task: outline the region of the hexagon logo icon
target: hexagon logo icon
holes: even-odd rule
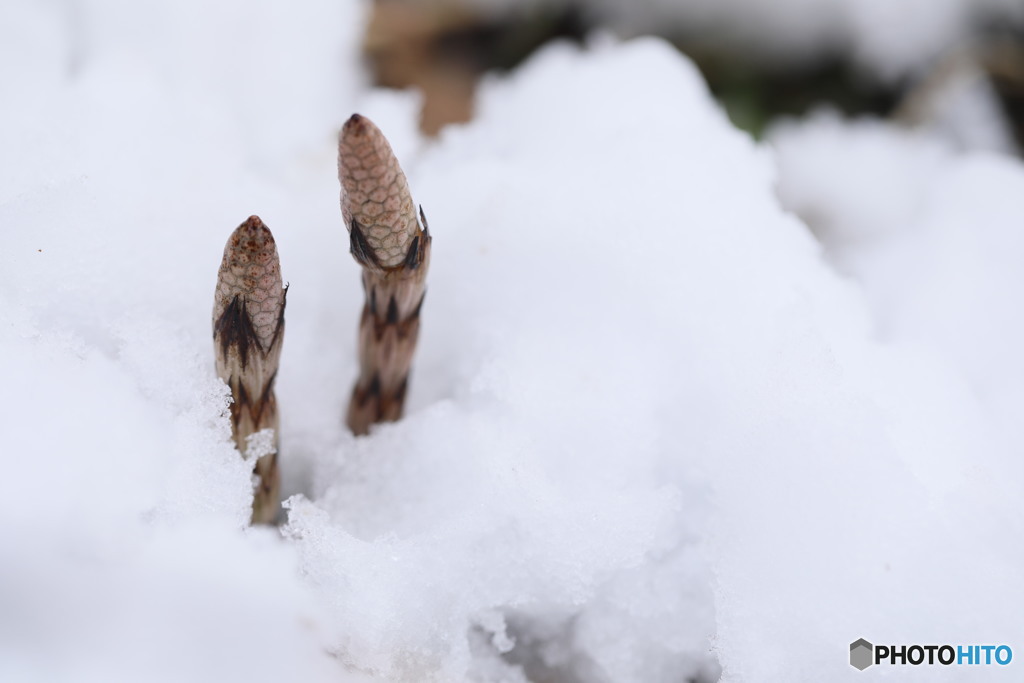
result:
[[[862,671],[873,664],[873,644],[862,638],[850,644],[850,665]]]

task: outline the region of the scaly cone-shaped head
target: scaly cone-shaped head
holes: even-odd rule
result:
[[[279,323],[285,303],[285,297],[276,244],[270,231],[258,216],[251,216],[234,231],[227,242],[219,272],[214,304],[213,319],[215,326],[224,318],[224,312],[233,306],[238,314],[248,319],[252,334],[264,355],[270,350],[275,335],[279,333]]]
[[[406,258],[413,240],[421,231],[406,178],[390,146],[383,134],[370,120],[358,114],[353,114],[344,125],[340,134],[338,169],[342,189],[341,204],[343,217],[350,232],[353,255],[364,267],[385,270],[401,267]]]

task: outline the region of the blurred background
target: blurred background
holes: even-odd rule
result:
[[[908,126],[933,130],[964,148],[1019,153],[1024,137],[1024,0],[643,0],[377,0],[373,3],[362,49],[375,84],[392,88],[416,88],[423,92],[421,130],[431,136],[446,124],[472,119],[474,88],[488,73],[511,70],[541,46],[553,40],[585,41],[590,36],[609,31],[622,38],[651,33],[667,39],[696,62],[735,125],[759,137],[770,122],[783,115],[802,115],[822,105],[852,116],[870,113]]]

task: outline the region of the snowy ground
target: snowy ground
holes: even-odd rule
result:
[[[750,683],[862,680],[846,661],[849,642],[1008,643],[1024,655],[1021,520],[1024,327],[1016,303],[1024,287],[1024,167],[1008,157],[958,152],[938,138],[822,115],[777,126],[764,148],[731,127],[688,60],[657,40],[550,47],[515,73],[481,88],[476,121],[427,144],[416,136],[413,96],[366,90],[355,53],[364,7],[339,3],[179,3],[144,10],[102,0],[72,5],[15,0],[0,7],[0,364],[3,449],[0,510],[0,681],[532,681],[638,683],[717,680]],[[388,133],[430,221],[435,251],[407,419],[356,440],[341,422],[355,367],[355,326],[362,295],[337,203],[333,134],[356,109]],[[283,530],[246,529],[250,470],[230,445],[226,389],[214,377],[209,316],[220,253],[232,228],[254,212],[273,229],[291,289],[279,388],[288,519]],[[1016,663],[1007,668],[922,667],[900,678],[950,681],[1011,680]]]
[[[844,56],[859,66],[865,76],[890,80],[919,74],[920,70],[950,48],[971,46],[980,29],[1024,24],[1024,4],[1017,0],[497,0],[420,0],[440,5],[452,2],[492,12],[532,11],[543,5],[568,5],[578,7],[594,21],[630,35],[653,32],[662,35],[682,34],[698,41],[727,41],[745,51],[756,53],[760,59],[793,65],[823,57]]]

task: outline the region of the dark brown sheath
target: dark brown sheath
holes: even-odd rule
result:
[[[273,429],[273,452],[264,455],[256,462],[254,471],[258,478],[254,493],[252,523],[274,523],[280,507],[280,477],[277,458],[278,434],[278,415],[274,387],[283,342],[286,289],[283,285],[275,241],[270,231],[257,216],[252,216],[233,232],[227,243],[219,272],[213,311],[213,329],[217,375],[229,385],[232,393],[231,418],[234,438],[240,453],[246,453],[248,436],[265,429]]]
[[[431,246],[431,237],[422,210],[417,214],[406,179],[390,146],[380,130],[365,117],[355,113],[344,125],[340,135],[338,164],[343,219],[350,232],[350,252],[363,269],[362,278],[366,299],[360,322],[359,337],[360,373],[349,405],[347,424],[355,434],[366,434],[373,423],[398,420],[402,414],[419,327]]]

